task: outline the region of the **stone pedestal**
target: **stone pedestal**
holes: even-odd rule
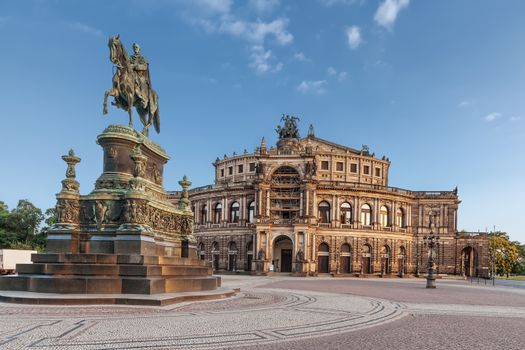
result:
[[[186,193],[177,207],[171,204],[163,187],[163,168],[169,158],[162,148],[143,135],[128,127],[111,125],[97,139],[97,143],[104,149],[103,172],[96,182],[94,190],[87,195],[79,195],[79,183],[75,179],[75,165],[81,160],[71,151],[63,158],[68,165],[65,179],[62,183],[62,190],[57,195],[58,222],[49,231],[46,253],[32,255],[33,264],[22,264],[17,266],[18,275],[0,279],[0,290],[13,290],[48,293],[124,294],[149,294],[188,291],[213,290],[220,286],[220,278],[211,276],[212,270],[205,262],[197,259],[197,251],[193,234],[193,217],[187,196],[187,187],[192,184],[185,177],[180,183]]]

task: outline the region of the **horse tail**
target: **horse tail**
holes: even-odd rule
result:
[[[160,133],[160,120],[159,109],[157,105],[157,108],[155,112],[153,117],[153,121],[154,127],[157,133]]]

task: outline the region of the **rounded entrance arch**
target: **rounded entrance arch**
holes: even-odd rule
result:
[[[329,248],[328,244],[323,242],[319,245],[318,252],[318,273],[329,273]]]
[[[381,265],[382,273],[386,274],[390,274],[391,272],[391,259],[390,248],[388,245],[384,245],[381,249]]]
[[[352,271],[351,247],[348,243],[347,243],[345,243],[341,246],[340,255],[340,272],[343,273],[351,273]]]
[[[277,237],[274,241],[273,246],[273,258],[272,262],[275,272],[292,272],[293,241],[287,236],[282,235]]]
[[[462,266],[462,275],[468,277],[474,276],[473,277],[477,276],[477,256],[476,251],[472,246],[468,246],[463,249],[461,254]]]
[[[361,273],[363,274],[367,274],[372,273],[372,267],[371,263],[372,259],[371,260],[372,254],[372,248],[369,244],[365,244],[362,248],[361,261]]]

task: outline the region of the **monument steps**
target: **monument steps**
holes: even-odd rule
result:
[[[22,275],[5,277],[0,280],[0,290],[21,291],[44,293],[89,294],[149,294],[166,293],[182,291],[198,291],[213,290],[220,286],[220,279],[212,276],[180,276],[168,277],[164,276],[154,277],[140,277],[98,276],[44,275],[39,274],[37,275]]]
[[[136,276],[140,277],[159,276],[171,277],[182,276],[209,276],[209,268],[200,266],[183,266],[161,265],[127,265],[105,264],[74,264],[52,263],[36,263],[32,264],[17,264],[18,275],[33,275],[37,274],[52,275],[83,275],[90,276],[94,275],[103,276]]]

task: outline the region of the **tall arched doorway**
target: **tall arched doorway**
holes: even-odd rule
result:
[[[318,273],[329,273],[329,248],[328,244],[324,243],[319,244],[318,253]]]
[[[461,254],[462,266],[462,275],[467,276],[465,277],[477,276],[477,268],[476,270],[477,262],[477,257],[476,252],[474,248],[470,246],[468,246],[463,249]]]
[[[352,269],[351,262],[352,262],[351,255],[351,248],[349,244],[346,243],[341,246],[340,257],[340,272],[343,273],[351,273]]]
[[[292,261],[293,243],[291,239],[287,236],[281,235],[275,239],[273,246],[273,261],[274,271],[279,272],[292,272]]]
[[[364,244],[362,248],[361,267],[361,273],[366,274],[372,273],[371,258],[372,247],[368,244]]]

